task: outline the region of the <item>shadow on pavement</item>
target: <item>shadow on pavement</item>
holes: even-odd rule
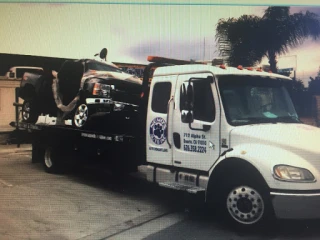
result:
[[[237,229],[227,225],[221,221],[215,216],[209,215],[209,211],[206,207],[202,206],[194,209],[189,212],[187,220],[193,223],[195,222],[199,225],[206,226],[211,226],[222,232],[228,232],[232,235],[237,237],[231,239],[320,239],[320,220],[276,220],[270,225],[265,225],[261,228],[246,230],[241,229]],[[205,238],[196,238],[199,239],[207,239]]]
[[[114,176],[109,172],[100,166],[95,166],[79,165],[68,170],[65,174],[69,179],[78,183],[108,191],[111,191],[122,194],[124,198],[148,199],[158,205],[169,209],[173,212],[184,212],[185,216],[185,220],[147,238],[145,239],[205,239],[217,237],[217,239],[306,239],[320,239],[320,220],[276,220],[272,226],[264,226],[263,229],[252,229],[244,231],[240,229],[235,229],[227,225],[215,216],[210,213],[200,197],[160,187],[140,179],[129,176]],[[41,169],[41,164],[37,164],[37,168]]]

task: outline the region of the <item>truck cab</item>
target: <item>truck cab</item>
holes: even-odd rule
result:
[[[15,66],[11,68],[10,68],[8,72],[6,73],[6,77],[10,78],[8,79],[13,79],[22,78],[25,72],[36,74],[42,74],[43,72],[43,68],[39,67],[25,66]]]
[[[208,204],[232,222],[241,225],[255,225],[274,218],[320,218],[320,185],[317,181],[320,177],[318,160],[320,152],[318,145],[320,138],[320,129],[305,125],[300,121],[285,87],[292,79],[258,69],[238,67],[212,66],[201,64],[190,64],[160,67],[156,69],[151,83],[147,110],[146,133],[147,179],[162,186],[194,193],[203,193]]]

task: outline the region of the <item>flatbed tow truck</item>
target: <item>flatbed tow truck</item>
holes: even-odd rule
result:
[[[276,218],[293,219],[320,218],[320,174],[319,155],[320,129],[306,125],[299,120],[285,86],[291,79],[287,77],[253,68],[214,66],[186,61],[156,57],[148,57],[150,64],[145,67],[139,109],[139,122],[134,133],[124,134],[76,129],[70,126],[47,125],[43,123],[29,124],[16,121],[10,124],[23,133],[29,132],[32,139],[32,162],[43,162],[46,172],[54,173],[61,169],[64,162],[72,157],[76,160],[80,156],[90,160],[96,157],[111,164],[112,168],[120,172],[140,172],[146,175],[146,180],[161,186],[194,194],[202,195],[206,204],[234,224],[242,226],[255,226]],[[156,68],[151,83],[149,73],[152,68]]]

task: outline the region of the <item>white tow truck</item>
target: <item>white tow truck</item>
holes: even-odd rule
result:
[[[202,195],[207,204],[222,213],[232,222],[244,226],[260,224],[275,217],[289,219],[311,219],[320,217],[320,129],[303,124],[299,119],[285,87],[292,80],[287,77],[253,68],[214,66],[158,57],[147,57],[150,62],[144,72],[140,108],[140,126],[131,126],[137,129],[136,134],[123,134],[75,129],[69,126],[60,126],[15,122],[10,124],[18,129],[30,131],[33,139],[33,162],[42,161],[47,172],[54,172],[60,169],[65,156],[78,153],[77,156],[86,156],[91,159],[95,156],[112,163],[120,171],[138,171],[144,173],[147,180],[160,186]],[[156,67],[151,83],[149,72]],[[104,124],[118,124],[114,122]]]

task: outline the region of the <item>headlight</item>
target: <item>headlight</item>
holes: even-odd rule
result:
[[[315,180],[315,178],[309,170],[301,168],[285,165],[275,165],[273,169],[274,173],[274,177],[279,180],[289,181],[296,182],[314,182]]]
[[[95,83],[94,85],[92,94],[95,95],[97,95],[103,97],[110,97],[111,89],[113,89],[113,86],[107,85],[108,84]]]

